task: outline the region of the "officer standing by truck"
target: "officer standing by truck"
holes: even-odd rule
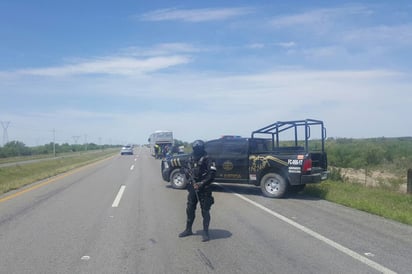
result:
[[[189,183],[187,188],[188,192],[186,214],[187,212],[186,229],[178,235],[181,237],[185,237],[193,234],[192,227],[195,217],[195,213],[197,204],[199,201],[201,208],[201,212],[203,219],[203,230],[202,241],[209,241],[210,209],[214,201],[210,184],[212,183],[215,177],[216,169],[215,164],[208,156],[205,150],[205,143],[201,140],[196,140],[192,145],[193,151],[186,167],[184,167],[184,171]]]
[[[159,145],[157,144],[154,145],[155,155],[155,159],[158,159],[161,152],[161,149]]]

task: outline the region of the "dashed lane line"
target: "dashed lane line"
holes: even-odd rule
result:
[[[125,185],[121,185],[121,186],[117,195],[112,205],[112,207],[116,208],[117,207],[118,207],[124,192],[126,187]]]

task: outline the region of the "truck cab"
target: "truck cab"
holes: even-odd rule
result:
[[[214,140],[209,141],[205,143],[205,148],[210,158],[214,160],[216,165],[216,178],[219,178],[219,181],[224,182],[234,182],[247,181],[249,177],[248,166],[249,163],[248,158],[249,153],[248,148],[249,143],[247,138],[237,138],[239,137],[229,139],[225,138]]]

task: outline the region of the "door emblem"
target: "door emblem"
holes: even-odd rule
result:
[[[229,161],[225,161],[223,164],[223,169],[227,171],[232,170],[233,168],[233,163]]]

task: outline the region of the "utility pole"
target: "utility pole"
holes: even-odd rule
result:
[[[87,134],[84,135],[85,141],[85,151],[87,151]]]
[[[3,128],[3,147],[7,142],[8,144],[8,134],[7,130],[9,125],[10,125],[10,121],[1,121],[1,124]]]
[[[55,129],[53,129],[53,157],[56,157],[55,140]]]

